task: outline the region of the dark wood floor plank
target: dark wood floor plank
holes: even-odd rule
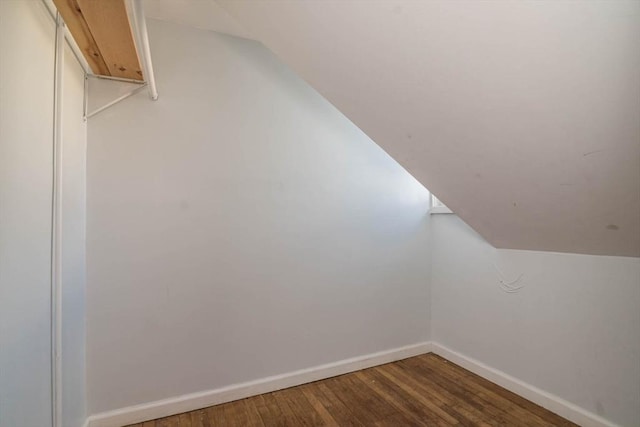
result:
[[[264,424],[262,420],[259,412],[255,404],[254,399],[244,399],[240,402],[242,402],[245,408],[247,415],[248,427],[264,427]]]
[[[407,359],[324,380],[186,413],[133,425],[128,427],[232,427],[237,426],[260,427],[337,426],[363,427],[368,426],[390,427],[409,426],[507,426],[548,427],[553,426],[576,427],[576,425],[545,409],[461,367],[433,354],[426,354]]]
[[[224,405],[224,412],[226,424],[224,425],[231,427],[245,427],[249,425],[249,418],[243,400],[231,402]]]
[[[424,419],[429,420],[431,425],[442,425],[443,423],[448,426],[455,425],[465,425],[456,416],[456,414],[449,410],[446,405],[434,399],[423,393],[415,395],[412,388],[409,392],[405,387],[405,384],[399,384],[396,378],[390,377],[389,375],[385,376],[379,369],[373,368],[370,374],[378,383],[385,386],[387,390],[396,394],[399,398],[404,400],[411,410],[419,414]]]
[[[365,424],[351,411],[349,407],[344,404],[327,385],[325,382],[321,381],[311,384],[315,385],[314,390],[314,395],[322,404],[337,422],[339,426],[359,427],[363,427]]]
[[[262,420],[265,426],[272,426],[276,425],[280,426],[284,425],[284,421],[283,414],[272,395],[268,393],[251,398],[254,402]]]
[[[372,369],[355,373],[355,376],[368,386],[371,390],[398,410],[398,413],[403,414],[402,420],[396,415],[386,419],[388,420],[392,419],[395,421],[403,421],[403,425],[413,424],[420,425],[448,425],[441,419],[428,411],[424,411],[414,399],[398,390],[397,390],[390,384],[386,384],[378,378],[376,378],[376,373]]]
[[[169,416],[171,417],[167,417],[156,420],[156,427],[180,427],[179,423],[179,419],[178,416]]]
[[[230,425],[227,421],[226,416],[227,403],[218,405],[207,408],[206,411],[207,419],[211,427],[226,427]]]
[[[541,427],[540,420],[533,420],[526,414],[526,420],[500,407],[489,404],[484,400],[482,394],[477,394],[456,382],[448,378],[439,375],[439,373],[415,368],[409,369],[400,362],[390,368],[400,372],[404,371],[404,375],[412,375],[420,384],[420,386],[427,386],[437,394],[438,398],[445,400],[449,406],[465,418],[470,418],[473,413],[472,422],[482,421],[492,425],[501,425],[520,426],[524,425]]]
[[[399,413],[378,421],[373,424],[373,426],[378,427],[400,427],[398,426],[407,427],[417,427],[428,426],[431,424],[426,424],[421,422],[417,422],[413,420],[409,420],[404,416]]]
[[[191,422],[192,427],[210,427],[210,422],[209,424],[206,412],[207,411],[201,410],[192,411],[190,414]]]
[[[427,405],[419,400],[412,397],[411,394],[402,389],[402,387],[386,377],[375,368],[373,370],[373,374],[379,382],[388,384],[388,387],[399,389],[399,393],[404,395],[406,399],[410,399],[414,401],[416,405],[423,411],[429,414],[437,415],[446,421],[448,425],[458,425],[462,427],[470,427],[475,426],[474,422],[471,422],[467,417],[463,416],[453,408],[453,404],[446,401],[429,393],[421,391],[428,402],[436,406]],[[428,384],[420,384],[426,389],[428,388]]]
[[[431,396],[445,401],[448,406],[464,418],[470,419],[474,423],[482,421],[491,425],[530,426],[540,426],[540,420],[533,420],[526,413],[524,417],[515,415],[497,406],[492,405],[483,400],[482,396],[470,391],[459,384],[432,372],[426,373],[416,369],[406,369],[401,362],[390,367],[398,375],[405,375],[404,379],[410,383],[415,380],[414,386],[419,389],[428,388],[428,393],[435,393]]]
[[[308,426],[312,425],[306,419],[297,417],[295,410],[290,406],[289,401],[286,396],[283,390],[277,392],[271,393],[275,401],[282,412],[282,418],[286,426]]]
[[[315,386],[307,384],[299,387],[300,390],[318,415],[322,421],[322,424],[328,426],[337,426],[338,424],[328,410],[323,404],[321,400],[314,392]]]
[[[485,411],[491,415],[492,419],[509,421],[512,426],[528,426],[549,427],[557,425],[540,417],[536,414],[495,393],[493,389],[499,386],[487,381],[483,384],[478,383],[476,375],[462,369],[456,365],[443,365],[434,358],[430,358],[415,366],[412,361],[403,361],[399,366],[410,366],[411,371],[421,372],[428,376],[443,380],[443,386],[451,390],[461,390],[458,394],[463,393],[472,401],[482,406]]]
[[[448,409],[453,408],[455,398],[447,399],[447,395],[442,393],[442,390],[433,387],[433,385],[426,381],[418,381],[411,376],[406,374],[395,365],[389,364],[377,368],[378,372],[389,380],[395,383],[415,399],[431,411],[452,424],[460,423],[460,419],[468,418],[458,412],[460,411],[451,411]],[[478,412],[473,408],[468,408],[472,412]],[[483,415],[478,413],[478,417],[482,419]],[[475,418],[472,422],[476,423]]]
[[[347,408],[347,412],[343,414],[357,420],[364,425],[370,425],[378,419],[383,418],[376,414],[374,407],[370,412],[365,400],[361,399],[356,391],[352,391],[349,385],[340,379],[340,376],[323,381],[323,384],[331,395],[335,397],[340,403],[342,407]]]
[[[192,427],[192,425],[190,413],[183,413],[178,415],[179,423],[179,427]]]
[[[315,409],[309,402],[300,388],[301,387],[293,387],[295,388],[285,389],[280,392],[298,419],[301,420],[301,425],[318,426],[324,425],[322,418]]]
[[[465,417],[473,426],[484,427],[491,427],[497,425],[507,425],[509,424],[504,424],[493,421],[488,421],[483,417],[478,415],[477,411],[470,410],[468,406],[464,405],[454,405],[453,408],[456,412]]]
[[[396,411],[393,407],[378,396],[369,392],[367,387],[350,375],[344,375],[327,380],[327,385],[334,393],[354,414],[358,419],[366,425],[370,425],[379,420],[383,420],[391,416],[395,415]]]
[[[575,424],[544,408],[512,392],[501,387],[494,383],[471,372],[437,355],[431,353],[419,357],[421,361],[428,365],[435,364],[434,369],[440,370],[445,368],[449,371],[456,372],[467,381],[474,383],[491,390],[493,394],[497,395],[518,405],[555,426],[575,426]]]

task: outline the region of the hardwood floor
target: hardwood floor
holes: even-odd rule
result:
[[[169,417],[134,425],[136,427],[293,426],[449,426],[576,426],[570,422],[521,397],[502,388],[434,354],[428,354],[312,383]]]

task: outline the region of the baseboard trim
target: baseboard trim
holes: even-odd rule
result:
[[[619,426],[570,402],[535,387],[505,373],[435,342],[424,342],[416,344],[348,359],[328,364],[211,390],[184,395],[96,414],[89,417],[83,427],[119,427],[224,403],[356,371],[426,353],[432,352],[541,406],[583,427],[619,427]]]
[[[551,411],[583,427],[618,427],[617,425],[605,419],[563,399],[539,389],[507,374],[437,343],[433,342],[431,346],[432,352],[470,371]]]
[[[430,341],[352,358],[332,363],[248,382],[211,390],[179,396],[92,415],[87,420],[88,427],[119,427],[219,404],[278,390],[335,376],[431,352],[432,348]]]

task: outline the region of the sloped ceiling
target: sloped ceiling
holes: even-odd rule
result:
[[[640,256],[640,1],[625,1],[440,1],[436,0],[334,1],[216,0],[246,33],[265,44],[337,107],[464,220],[496,247],[608,255]]]
[[[250,32],[245,29],[216,2],[213,0],[146,0],[144,3],[145,17],[173,22],[205,30],[215,31],[243,38],[253,38]]]

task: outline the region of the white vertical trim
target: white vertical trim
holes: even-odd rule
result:
[[[73,37],[70,33],[67,27],[65,25],[64,36],[66,41],[78,63],[79,63],[85,73],[90,73],[91,69],[88,63],[82,54],[78,46]],[[46,10],[54,22],[56,21],[56,17],[57,9],[51,0],[41,0]]]
[[[54,78],[54,110],[53,133],[53,169],[52,192],[52,223],[51,246],[51,335],[52,361],[52,427],[62,427],[62,305],[62,261],[61,252],[62,212],[61,187],[62,173],[61,169],[62,161],[62,102],[65,34],[65,25],[59,11],[56,15]]]
[[[85,71],[84,75],[83,92],[83,121],[85,122],[87,121],[88,99],[88,82],[89,76]]]
[[[158,100],[158,95],[153,68],[147,29],[142,2],[142,0],[130,0],[128,9],[131,17],[130,22],[133,32],[135,43],[140,60],[144,79],[148,84],[149,94],[152,100]]]

